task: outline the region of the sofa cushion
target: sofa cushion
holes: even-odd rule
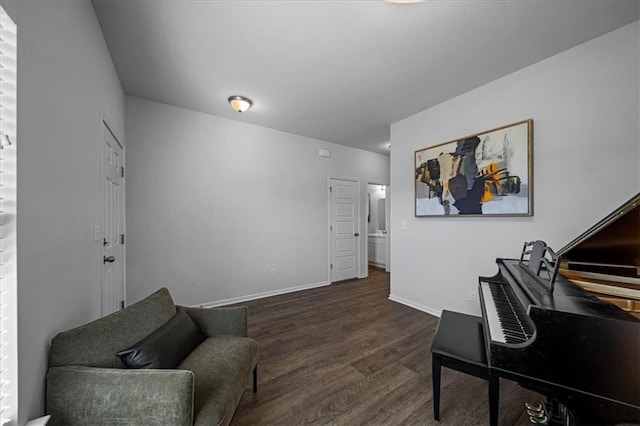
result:
[[[152,368],[167,369],[174,368],[194,349],[205,339],[205,335],[186,312],[179,310],[176,315],[151,334],[129,348],[116,353],[128,368]]]
[[[231,420],[242,394],[249,384],[251,379],[251,374],[257,363],[258,355],[258,345],[255,340],[243,337],[218,337],[205,339],[177,368],[192,371],[195,377],[194,384],[195,393],[194,410],[194,425],[227,425]]]
[[[140,301],[114,313],[77,328],[60,333],[53,338],[51,346],[50,359],[50,366],[75,365],[83,365],[110,368],[125,368],[125,366],[115,352],[128,347],[144,338],[172,318],[176,313],[175,305],[167,289],[163,288],[153,294]]]

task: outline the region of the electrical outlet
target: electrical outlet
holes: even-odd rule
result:
[[[468,300],[475,303],[476,301],[477,303],[477,292],[474,290],[470,290],[468,294]]]
[[[276,273],[276,269],[275,268],[271,268],[269,274],[270,277],[275,277]]]

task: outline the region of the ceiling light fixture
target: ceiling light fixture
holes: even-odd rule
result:
[[[232,109],[239,113],[245,112],[247,110],[252,106],[252,101],[244,96],[235,95],[228,97],[228,101]]]

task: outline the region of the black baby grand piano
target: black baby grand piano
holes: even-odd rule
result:
[[[522,386],[546,396],[543,409],[531,408],[532,421],[553,424],[640,424],[640,319],[606,300],[613,298],[621,307],[634,306],[640,297],[640,193],[556,254],[541,242],[525,247],[521,260],[497,259],[499,271],[494,277],[479,277],[479,284],[487,360],[490,374],[516,381]],[[598,296],[582,287],[601,292]]]

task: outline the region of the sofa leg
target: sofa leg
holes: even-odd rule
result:
[[[440,402],[441,370],[441,360],[440,356],[433,354],[432,357],[432,394],[433,404],[434,420],[439,421],[440,419]]]
[[[253,373],[253,393],[257,393],[257,364],[254,368]]]

